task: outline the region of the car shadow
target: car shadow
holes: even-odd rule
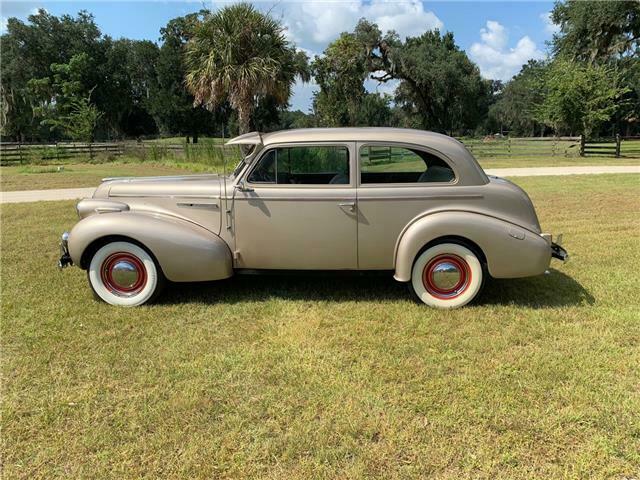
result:
[[[577,305],[591,305],[595,303],[594,297],[581,284],[571,277],[556,269],[550,269],[547,274],[532,277],[517,279],[489,279],[476,303],[480,305],[502,305],[509,304],[532,308],[559,307]]]
[[[412,297],[406,285],[395,281],[389,273],[340,274],[332,273],[320,274],[310,273],[255,275],[239,275],[223,281],[190,283],[170,283],[157,304],[202,303],[208,304],[256,302],[274,299],[334,302],[355,301],[386,301],[411,300]],[[594,299],[586,289],[571,277],[559,271],[552,269],[549,274],[523,279],[498,280],[489,278],[480,297],[476,300],[476,305],[516,305],[537,308],[567,306],[594,303]]]

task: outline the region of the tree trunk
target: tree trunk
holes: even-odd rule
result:
[[[250,96],[243,99],[239,103],[238,107],[238,111],[239,133],[242,134],[247,133],[251,131],[251,116],[253,108],[252,100]]]

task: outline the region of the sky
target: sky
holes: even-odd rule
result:
[[[553,6],[553,1],[526,2],[522,1],[501,2],[477,1],[364,0],[303,0],[291,1],[276,0],[254,2],[257,7],[281,20],[286,29],[286,35],[297,47],[306,51],[309,56],[320,55],[327,45],[345,31],[351,31],[362,16],[375,22],[384,30],[396,30],[402,37],[417,36],[430,29],[453,32],[456,42],[479,67],[482,77],[507,81],[530,59],[542,59],[548,54],[548,43],[556,29],[549,19],[549,13]],[[170,19],[206,8],[216,9],[227,3],[205,0],[165,1],[154,0],[136,1],[116,0],[112,1],[1,1],[0,6],[0,33],[5,31],[7,18],[16,17],[25,20],[40,7],[55,15],[74,14],[83,9],[92,13],[102,33],[112,37],[159,41],[159,31]],[[313,91],[317,90],[317,85],[297,83],[290,101],[292,109],[307,112],[311,105]],[[383,84],[368,79],[366,86],[369,91],[381,93],[392,93],[396,85],[393,81]]]

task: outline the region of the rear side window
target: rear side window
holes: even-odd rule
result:
[[[271,149],[262,156],[257,165],[248,177],[248,182],[255,183],[315,185],[332,185],[349,184],[349,160],[348,149],[343,146],[302,146],[298,147],[287,147]]]
[[[360,149],[360,168],[362,184],[409,183],[443,183],[452,182],[455,178],[454,172],[446,162],[437,156],[421,150],[390,146],[365,146]]]

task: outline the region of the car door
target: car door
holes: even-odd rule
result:
[[[236,267],[251,269],[277,269],[326,270],[357,269],[357,217],[355,179],[356,164],[355,143],[341,143],[281,144],[267,147],[243,178],[243,187],[236,192],[233,210],[236,246]]]
[[[359,269],[364,270],[389,270],[394,268],[395,248],[400,234],[410,221],[423,212],[444,206],[455,207],[455,194],[452,190],[456,177],[452,166],[434,151],[427,151],[424,147],[388,142],[365,142],[357,144],[359,158],[358,173],[358,212],[359,216],[358,239]]]

